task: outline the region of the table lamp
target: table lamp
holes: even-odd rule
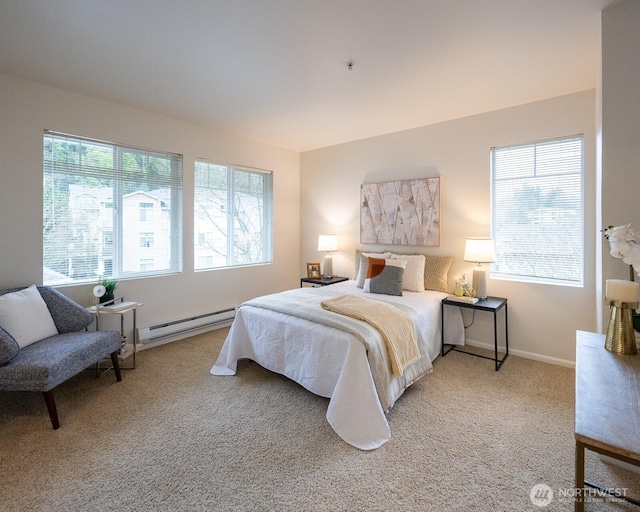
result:
[[[338,251],[337,239],[337,235],[333,234],[329,234],[325,235],[319,235],[318,246],[318,251],[326,252],[323,263],[323,278],[333,278],[333,271],[332,258],[329,252]]]
[[[482,266],[482,263],[490,263],[495,261],[495,249],[493,239],[488,237],[468,237],[465,244],[464,261],[474,262],[479,265],[474,269],[472,286],[478,298],[483,299],[487,299],[487,283],[485,270]]]

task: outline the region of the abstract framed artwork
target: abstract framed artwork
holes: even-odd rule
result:
[[[440,246],[440,177],[365,184],[361,185],[360,210],[360,242],[364,244],[380,244],[426,246]]]

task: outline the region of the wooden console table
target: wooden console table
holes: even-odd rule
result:
[[[575,510],[580,512],[584,511],[584,497],[588,495],[587,487],[605,491],[602,487],[584,480],[584,458],[586,449],[617,459],[636,466],[640,466],[640,378],[640,355],[620,355],[609,352],[604,347],[605,335],[581,331],[577,331],[576,362],[575,416],[576,464],[575,468],[576,486]],[[611,496],[640,506],[640,501],[626,496],[611,494]]]

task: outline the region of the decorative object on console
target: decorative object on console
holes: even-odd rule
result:
[[[417,179],[368,184],[361,185],[360,209],[360,243],[426,246],[440,246],[440,178],[422,178]]]
[[[102,277],[99,282],[100,284],[93,289],[94,296],[99,297],[100,304],[112,302],[115,298],[114,293],[119,284],[117,280]],[[100,296],[96,293],[101,293]]]
[[[610,314],[605,341],[605,348],[609,351],[614,353],[630,355],[637,354],[637,350],[633,325],[632,311],[640,306],[640,283],[624,280],[606,280],[606,294],[605,301],[610,307]]]
[[[610,244],[610,254],[616,258],[624,259],[622,260],[633,268],[630,271],[630,281],[634,280],[634,270],[640,277],[640,247],[635,240],[636,233],[630,228],[631,224],[616,226],[618,227],[610,226],[603,230],[604,235]]]
[[[631,224],[617,226],[613,226],[603,229],[604,237],[610,242],[610,253],[613,257],[621,259],[629,266],[629,277],[630,281],[634,281],[636,271],[640,277],[640,246],[635,240],[636,233],[631,228]],[[633,326],[635,330],[640,332],[640,315],[634,310],[632,313]]]
[[[328,278],[333,277],[333,271],[332,258],[329,252],[334,252],[338,250],[337,234],[328,234],[326,235],[319,235],[318,244],[318,251],[326,253],[323,263],[323,277]]]
[[[487,290],[486,273],[481,263],[490,263],[495,261],[495,250],[493,238],[488,237],[468,237],[465,244],[464,261],[474,262],[479,265],[474,269],[472,286],[475,291],[476,296],[481,299],[487,299]]]
[[[466,274],[462,274],[461,276],[457,276],[455,280],[455,285],[454,296],[459,297],[472,298],[476,298],[476,292],[467,281]]]
[[[94,299],[96,299],[99,301],[104,296],[106,292],[106,288],[102,285],[95,285],[92,291],[92,295]],[[94,303],[96,302],[91,302]]]

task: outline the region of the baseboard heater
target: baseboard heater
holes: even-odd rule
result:
[[[235,308],[228,308],[223,310],[213,312],[151,326],[138,328],[138,343],[146,346],[158,343],[165,343],[211,330],[227,326],[231,324],[235,315]]]

